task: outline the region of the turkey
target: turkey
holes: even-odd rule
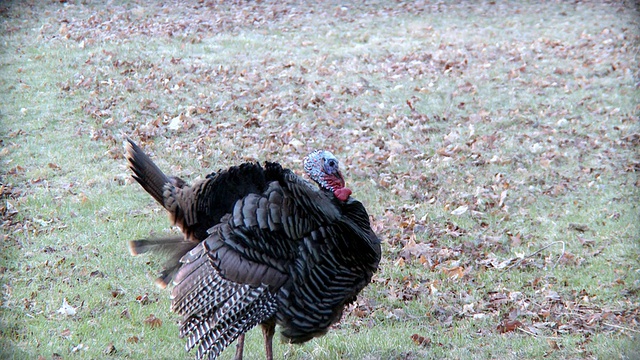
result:
[[[326,333],[333,324],[339,321],[345,306],[356,300],[357,295],[370,281],[379,264],[381,253],[380,241],[369,225],[369,217],[362,203],[353,198],[342,177],[337,159],[329,151],[317,150],[304,157],[304,171],[317,185],[312,184],[277,163],[247,163],[214,173],[191,185],[176,177],[167,177],[132,140],[127,139],[127,158],[135,180],[167,210],[173,223],[182,229],[182,237],[130,241],[130,251],[135,255],[151,251],[165,252],[170,256],[156,283],[163,287],[173,281],[171,310],[182,316],[180,323],[180,336],[187,338],[186,351],[196,348],[197,359],[214,359],[237,338],[236,359],[242,359],[245,333],[257,325],[261,325],[264,337],[266,358],[273,359],[272,340],[277,324],[284,340],[291,343],[301,343]]]

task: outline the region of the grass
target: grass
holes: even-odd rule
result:
[[[314,3],[304,5],[270,2],[226,4],[203,2],[164,6],[115,1],[108,6],[91,2],[8,2],[1,4],[0,119],[3,239],[0,257],[0,280],[3,292],[0,320],[1,358],[40,358],[190,358],[177,335],[176,316],[169,312],[168,291],[155,289],[153,280],[162,260],[153,256],[134,258],[127,253],[126,240],[171,232],[165,214],[130,178],[122,153],[123,132],[138,140],[165,171],[190,180],[241,161],[275,159],[300,173],[302,155],[315,148],[329,148],[342,160],[353,195],[365,203],[384,245],[381,269],[339,325],[325,336],[299,346],[275,345],[276,358],[299,359],[531,359],[638,358],[639,305],[638,114],[638,14],[631,4],[505,2],[432,4],[371,2],[366,4]],[[247,340],[247,358],[263,357],[260,330],[251,331]],[[77,311],[73,316],[58,312],[65,300]],[[232,348],[222,356],[232,358]]]

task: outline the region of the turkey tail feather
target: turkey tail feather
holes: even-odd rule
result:
[[[163,268],[155,282],[161,289],[167,286],[181,266],[180,258],[198,244],[194,242],[185,240],[183,236],[172,237],[153,239],[144,239],[134,240],[129,242],[129,250],[133,256],[150,252],[162,254],[169,256]]]
[[[134,256],[150,252],[173,255],[178,252],[181,252],[181,256],[198,244],[194,242],[185,240],[183,236],[170,237],[153,239],[142,239],[129,241],[129,247],[130,253]],[[188,250],[184,250],[188,248]]]
[[[224,279],[212,265],[210,260],[206,253],[207,247],[203,245],[199,252],[192,251],[182,259],[183,265],[176,276],[172,293],[172,310],[183,316],[180,327],[180,335],[187,338],[186,350],[197,348],[197,359],[214,359],[230,344],[241,335],[257,325],[273,317],[277,309],[276,295],[270,292],[267,285],[255,286],[237,283]]]
[[[133,178],[157,201],[164,206],[163,193],[163,188],[170,180],[155,164],[143,151],[140,147],[127,137],[126,152],[126,156],[129,163],[129,166],[134,173]]]

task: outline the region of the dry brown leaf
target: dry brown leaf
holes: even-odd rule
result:
[[[161,326],[163,321],[155,316],[156,315],[150,314],[143,322],[148,325],[152,328],[156,328]]]
[[[103,352],[106,355],[115,355],[117,352],[117,350],[112,342],[110,343],[109,343]]]
[[[8,174],[12,175],[16,175],[24,172],[25,170],[25,168],[19,165],[9,170]]]
[[[440,148],[435,152],[439,155],[446,157],[452,157],[461,150],[460,149],[457,145],[451,149],[443,147],[444,148]]]
[[[460,266],[457,266],[450,269],[442,269],[443,272],[450,278],[455,280],[457,279],[461,279],[464,275],[464,268]]]
[[[523,326],[523,325],[520,321],[516,320],[505,320],[501,323],[497,327],[498,332],[502,334],[508,332],[514,331],[518,328]]]
[[[140,295],[136,297],[136,301],[142,305],[146,305],[151,303],[150,298],[149,300],[148,294],[145,293],[144,295]]]
[[[518,233],[515,235],[511,235],[510,237],[511,245],[512,247],[516,247],[521,245],[521,235],[522,234]]]
[[[581,232],[585,232],[589,231],[589,229],[588,225],[584,224],[570,223],[568,227],[569,227],[570,230],[573,230]]]
[[[556,341],[551,339],[547,339],[547,341],[552,350],[560,350],[560,348]]]
[[[368,314],[369,313],[361,309],[356,307],[351,312],[351,314],[357,317],[362,318],[366,317]]]
[[[132,336],[130,337],[126,340],[128,344],[129,343],[138,343],[140,339],[136,336]]]
[[[419,346],[427,347],[431,345],[431,339],[417,334],[413,334],[412,336],[411,334],[411,338],[414,343]]]

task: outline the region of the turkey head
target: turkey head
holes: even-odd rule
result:
[[[337,159],[331,152],[323,150],[317,150],[312,152],[304,158],[304,168],[309,177],[322,188],[332,192],[336,198],[342,201],[346,201],[352,193],[350,189],[346,188],[344,179],[339,169],[339,162]]]

